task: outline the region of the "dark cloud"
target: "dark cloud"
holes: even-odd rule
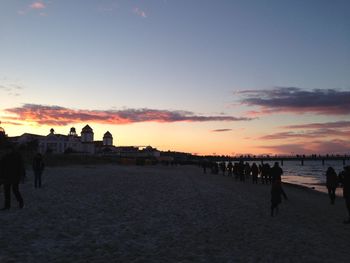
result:
[[[279,145],[267,146],[260,146],[261,149],[270,150],[275,153],[282,154],[326,154],[330,153],[335,154],[349,154],[350,148],[350,143],[348,140],[334,139],[336,140],[322,141],[317,140],[313,141],[309,141],[308,143],[283,144]]]
[[[280,128],[291,129],[311,129],[330,128],[350,128],[350,121],[338,121],[336,122],[318,123],[313,123],[297,125],[294,125],[284,126]]]
[[[350,130],[325,129],[318,129],[314,130],[291,132],[280,132],[263,136],[258,139],[262,140],[276,140],[297,139],[310,139],[328,137],[350,137]]]
[[[212,132],[225,132],[232,131],[232,129],[214,129],[216,130],[212,130]]]
[[[170,122],[197,122],[220,121],[246,121],[251,120],[250,118],[226,116],[207,116],[197,115],[192,112],[186,111],[181,111],[159,110],[143,108],[139,109],[111,110],[91,110],[73,109],[57,106],[52,106],[33,104],[26,104],[21,107],[11,108],[5,110],[6,112],[16,115],[9,120],[16,120],[29,121],[44,125],[61,125],[63,126],[72,123],[88,122],[108,124],[123,124],[141,122],[159,122],[163,123]]]
[[[255,115],[262,114],[269,114],[279,112],[306,113],[312,113],[324,115],[345,115],[350,113],[350,91],[346,91],[331,89],[316,89],[309,91],[294,87],[279,87],[269,90],[248,90],[237,92],[242,96],[241,103],[248,106],[257,106],[261,108],[256,111],[251,111],[250,113]]]

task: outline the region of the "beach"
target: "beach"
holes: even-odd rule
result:
[[[341,223],[347,216],[344,200],[338,196],[334,205],[330,205],[327,194],[288,185],[283,186],[289,200],[282,200],[278,216],[270,217],[270,185],[254,185],[249,181],[243,183],[222,175],[204,174],[201,168],[194,166],[124,166],[107,164],[58,167],[47,167],[43,175],[43,188],[34,189],[32,172],[28,170],[26,182],[19,186],[26,205],[21,211],[12,195],[12,208],[8,211],[0,211],[0,262],[191,262],[349,262],[350,226]],[[1,192],[0,202],[3,202],[3,192]]]

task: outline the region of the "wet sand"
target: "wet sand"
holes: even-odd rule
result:
[[[26,205],[21,211],[13,199],[11,211],[0,211],[0,262],[159,262],[348,262],[350,255],[350,225],[345,225],[341,222],[347,215],[343,198],[336,198],[336,205],[330,205],[328,195],[314,191],[285,185],[284,187],[289,199],[281,204],[279,215],[271,218],[269,211],[270,201],[270,186],[237,182],[232,178],[209,174],[203,174],[200,168],[191,166],[185,167],[96,165],[98,166],[73,166],[58,168],[47,168],[43,176],[43,189],[34,189],[30,170],[25,184],[20,186]],[[4,201],[1,193],[0,202]]]

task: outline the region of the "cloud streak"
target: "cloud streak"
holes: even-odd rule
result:
[[[350,121],[338,121],[336,122],[318,123],[313,123],[297,125],[282,126],[281,128],[286,129],[312,129],[331,128],[350,128]]]
[[[23,88],[20,86],[16,84],[5,84],[1,85],[0,83],[0,91],[3,91],[7,93],[7,95],[14,96],[20,96],[20,92]]]
[[[37,2],[33,2],[30,6],[31,9],[45,9],[46,7],[46,6],[43,2],[39,1],[35,1]]]
[[[263,136],[258,139],[263,140],[277,140],[296,139],[312,139],[316,138],[333,137],[350,137],[350,130],[344,130],[342,131],[334,129],[317,129],[315,130],[310,131],[288,132],[281,132]]]
[[[212,132],[225,132],[232,131],[232,129],[216,129],[214,130],[210,131]]]
[[[349,140],[333,139],[335,140],[321,141],[318,140],[310,141],[306,144],[304,143],[284,144],[280,145],[264,146],[260,146],[261,149],[270,150],[275,153],[284,154],[316,154],[314,153],[321,154],[325,154],[329,153],[336,154],[349,154],[350,144]]]
[[[48,15],[44,12],[44,9],[47,9],[47,4],[46,4],[42,1],[34,1],[28,6],[24,9],[17,11],[17,14],[20,15],[25,15],[31,12],[31,11],[35,11],[40,12],[39,15],[42,16],[46,16]]]
[[[90,122],[104,124],[126,124],[144,122],[157,122],[161,123],[180,122],[199,122],[222,121],[246,121],[251,120],[251,118],[227,116],[207,116],[197,115],[189,111],[180,111],[160,110],[143,108],[139,109],[109,110],[93,110],[73,109],[57,106],[52,106],[33,104],[25,104],[21,107],[5,109],[5,112],[15,115],[12,117],[7,117],[8,120],[19,121],[17,120],[32,122],[42,125],[49,125],[62,126],[73,123]]]
[[[146,12],[138,7],[136,7],[132,10],[134,11],[132,12],[138,16],[142,17],[143,18],[147,18],[147,16]]]
[[[281,112],[298,113],[312,113],[322,115],[345,115],[350,113],[350,91],[346,91],[331,89],[316,89],[309,91],[294,87],[278,87],[270,90],[247,90],[238,92],[238,94],[244,97],[240,100],[243,105],[250,106],[255,106],[259,107],[259,110],[249,112],[250,115],[261,115]]]

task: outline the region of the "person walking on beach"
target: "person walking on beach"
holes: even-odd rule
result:
[[[331,204],[334,204],[336,195],[335,194],[338,183],[338,177],[333,167],[328,167],[327,171],[326,172],[326,185],[328,190],[328,194],[330,199]]]
[[[268,177],[271,177],[270,182],[272,182],[272,183],[277,180],[281,181],[281,176],[283,173],[283,171],[281,167],[280,167],[278,162],[275,162],[273,167],[270,170],[270,174],[269,172],[270,176]]]
[[[35,188],[41,188],[41,179],[44,168],[44,164],[42,156],[40,153],[37,153],[34,158],[33,161],[32,166],[34,174],[34,184]]]
[[[349,216],[347,220],[344,221],[345,224],[350,224],[350,166],[346,166],[345,168],[344,166],[343,189],[343,196],[345,200],[345,201]]]
[[[228,172],[228,176],[232,176],[233,170],[233,166],[232,162],[228,162],[227,168]]]
[[[256,184],[258,183],[258,179],[259,169],[257,165],[255,164],[257,163],[253,163],[251,168],[252,180],[253,185],[254,183]]]
[[[4,208],[1,210],[6,210],[10,209],[11,205],[11,187],[14,194],[19,204],[19,207],[22,208],[24,207],[24,202],[22,197],[19,191],[19,185],[20,181],[25,175],[25,169],[23,161],[21,156],[19,152],[18,152],[13,149],[11,149],[8,153],[3,156],[0,162],[0,170],[1,180],[4,185]]]
[[[268,179],[270,172],[270,165],[267,163],[266,163],[262,165],[261,174],[262,183],[264,184],[264,183],[268,184]]]
[[[244,175],[247,180],[250,178],[251,172],[251,168],[248,162],[246,162],[244,166]]]
[[[243,181],[244,183],[245,179],[245,166],[242,160],[238,163],[238,172],[240,181]]]
[[[282,187],[281,181],[280,180],[276,180],[272,183],[271,192],[271,214],[272,218],[273,216],[278,214],[278,207],[279,205],[282,201],[282,194],[286,201],[287,200],[288,200],[287,196]]]

